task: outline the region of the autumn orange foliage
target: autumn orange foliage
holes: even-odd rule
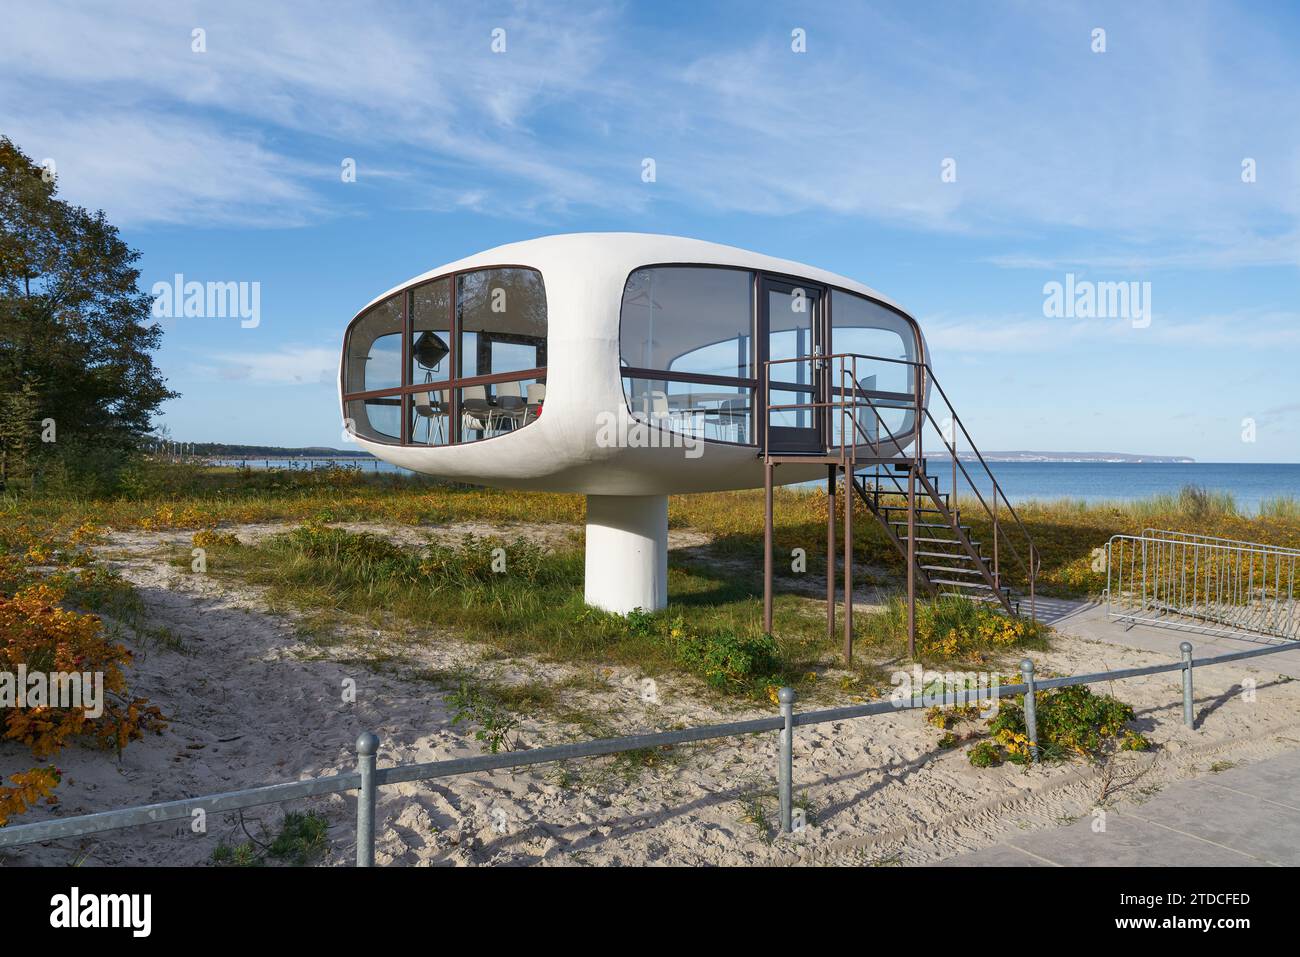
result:
[[[82,707],[58,707],[54,701],[38,706],[0,708],[0,739],[20,742],[37,758],[49,758],[77,737],[118,751],[148,731],[159,731],[166,726],[162,712],[143,698],[130,696],[123,669],[131,665],[131,652],[108,638],[100,617],[61,607],[66,592],[56,581],[57,574],[46,580],[34,566],[49,565],[86,569],[86,554],[74,548],[93,534],[93,526],[82,526],[61,544],[22,528],[7,535],[6,554],[0,551],[0,587],[9,593],[0,592],[0,672],[15,676],[23,665],[27,672],[103,674],[103,712],[93,718]],[[0,777],[0,826],[41,800],[56,802],[53,792],[61,776],[55,767],[39,767],[10,775],[8,784]]]
[[[44,797],[49,803],[57,803],[57,799],[53,797],[53,791],[60,779],[60,772],[55,768],[35,768],[29,771],[16,773],[10,776],[13,786],[0,785],[0,827],[4,826],[11,817],[22,813]]]

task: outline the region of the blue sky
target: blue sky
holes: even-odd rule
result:
[[[938,376],[983,449],[1097,450],[1190,455],[1204,461],[1300,462],[1300,14],[1292,3],[583,4],[274,4],[232,2],[26,4],[9,8],[0,41],[0,128],[37,160],[54,159],[63,196],[106,212],[141,253],[144,288],[181,272],[188,280],[261,283],[261,324],[242,329],[237,319],[170,319],[158,364],[183,397],[167,405],[163,422],[180,440],[341,445],[333,376],[343,325],[374,294],[432,267],[493,245],[562,231],[635,230],[696,236],[814,264],[864,281],[907,307],[927,330]],[[1151,324],[1141,329],[1121,318],[1069,319],[1044,315],[1044,284],[1077,280],[1151,283]],[[342,182],[341,163],[356,160],[357,182]],[[656,182],[641,181],[645,157],[656,160]],[[192,51],[194,29],[206,30],[206,53]],[[791,50],[794,29],[806,31],[806,53]],[[505,53],[490,50],[495,28],[505,30]],[[956,181],[941,177],[944,160],[955,159]],[[1244,419],[1254,420],[1255,442],[1242,441]],[[1255,182],[1243,182],[1243,160],[1254,160]],[[1093,52],[1096,28],[1105,30],[1105,52]]]

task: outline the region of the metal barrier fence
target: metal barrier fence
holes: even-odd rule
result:
[[[1300,613],[1296,598],[1296,576],[1300,550],[1168,530],[1146,529],[1141,536],[1114,535],[1107,544],[1107,613],[1112,620],[1154,625],[1215,636],[1249,637],[1288,641],[1300,639]]]
[[[357,770],[330,776],[61,819],[0,828],[0,849],[192,817],[194,811],[225,812],[321,795],[357,791],[356,834],[356,866],[374,866],[374,816],[378,788],[382,786],[682,744],[779,730],[777,775],[780,831],[789,834],[792,826],[793,782],[793,730],[800,727],[933,706],[973,705],[996,698],[1024,695],[1024,712],[1033,763],[1039,761],[1035,694],[1049,689],[1182,671],[1184,724],[1194,729],[1193,669],[1247,659],[1300,647],[1300,642],[1274,645],[1197,660],[1192,659],[1192,645],[1181,643],[1182,660],[1168,664],[1065,677],[1037,678],[1030,660],[1021,661],[1022,684],[943,693],[938,701],[920,696],[795,714],[795,691],[787,687],[779,690],[780,716],[680,730],[607,739],[503,753],[382,768],[377,767],[378,736],[368,731],[357,738]]]

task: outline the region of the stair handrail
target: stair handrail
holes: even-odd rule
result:
[[[1041,556],[1030,534],[1011,503],[1002,490],[987,463],[928,363],[924,364],[934,385],[948,410],[954,424],[959,428],[989,479],[992,487],[995,503],[1000,500],[1006,507],[1026,541],[1030,554],[1028,565],[1010,538],[1006,540],[1021,567],[1025,570],[1030,585],[1032,602],[1037,573],[1041,570]],[[978,501],[990,517],[994,515],[964,465],[958,457],[955,442],[956,436],[950,441],[926,404],[924,412],[970,486]],[[955,500],[956,491],[954,487],[953,492]]]
[[[955,479],[956,469],[960,469],[975,496],[993,522],[994,550],[992,575],[995,587],[1001,588],[1001,579],[998,567],[998,542],[1000,527],[996,511],[990,509],[969,473],[957,456],[954,441],[950,442],[926,405],[921,404],[920,399],[923,389],[923,381],[918,374],[923,370],[929,373],[930,381],[939,386],[929,365],[906,360],[893,360],[882,357],[863,357],[856,354],[845,354],[852,362],[852,394],[854,402],[851,408],[842,400],[851,391],[844,388],[844,358],[840,358],[840,397],[842,414],[848,414],[855,428],[855,435],[860,432],[878,452],[881,441],[871,442],[871,436],[862,430],[855,414],[863,402],[871,410],[881,428],[886,430],[901,458],[907,458],[893,430],[888,428],[871,398],[859,387],[857,373],[857,358],[901,362],[914,367],[918,372],[913,401],[906,407],[917,411],[913,420],[917,453],[912,457],[920,462],[921,437],[927,417],[951,454],[954,467],[954,479],[952,493],[951,514],[955,529],[959,522],[956,500],[957,491]],[[996,479],[940,386],[939,391],[955,423],[959,425],[984,468],[994,490],[995,507],[1000,495],[1025,538],[1031,553],[1028,564],[1010,539],[1006,542],[1026,576],[1029,588],[1031,618],[1036,612],[1036,577],[1041,565],[1041,559],[1030,535],[1012,506],[1000,489]],[[841,431],[841,444],[848,431],[843,425]],[[890,476],[896,487],[901,488],[896,476]],[[920,478],[928,484],[928,479]]]
[[[1003,531],[1002,537],[1026,576],[1030,591],[1031,608],[1035,604],[1036,578],[1041,568],[1041,556],[1030,534],[1004,492],[928,363],[847,353],[824,358],[839,358],[841,375],[840,394],[843,414],[848,416],[855,428],[855,434],[860,433],[878,450],[882,442],[870,442],[871,437],[862,430],[857,418],[842,401],[846,392],[843,382],[845,372],[844,358],[852,359],[852,393],[855,401],[851,409],[856,410],[862,402],[870,409],[897,449],[900,457],[906,457],[896,435],[888,428],[871,398],[860,389],[856,373],[858,358],[899,363],[925,370],[948,410],[954,424],[958,427],[983,468],[993,490],[994,501],[1004,504],[1024,538],[1030,553],[1028,562]],[[955,469],[959,469],[983,510],[994,521],[995,555],[1001,524],[957,454],[954,436],[951,442],[927,405],[922,406],[915,420],[915,428],[918,436],[927,418],[951,455]],[[956,523],[956,488],[954,483],[952,512]],[[842,427],[841,442],[847,432]],[[914,399],[910,407],[916,409],[917,404]]]
[[[1041,555],[1018,513],[1004,492],[928,362],[852,353],[817,354],[764,361],[767,390],[770,395],[771,366],[795,362],[823,363],[827,369],[831,360],[838,360],[840,374],[836,397],[830,402],[818,401],[766,406],[765,427],[770,426],[770,411],[797,408],[838,408],[841,416],[839,447],[841,459],[845,458],[847,438],[851,435],[854,441],[847,446],[856,452],[859,434],[866,440],[866,444],[879,451],[884,442],[879,436],[874,440],[862,427],[854,413],[864,406],[870,410],[901,458],[911,458],[904,451],[895,432],[887,426],[874,401],[859,384],[857,376],[857,359],[910,366],[916,375],[926,375],[937,391],[948,411],[955,427],[959,429],[989,480],[993,491],[994,509],[989,506],[956,450],[956,432],[950,440],[928,405],[920,397],[918,388],[906,405],[894,407],[914,410],[914,441],[919,443],[926,419],[930,422],[952,458],[955,472],[959,469],[980,505],[993,522],[995,557],[1000,535],[1025,573],[1029,585],[1031,610],[1035,602],[1036,580],[1042,564]],[[1028,561],[1003,530],[995,508],[1003,504],[1024,538],[1029,554]],[[956,484],[954,480],[952,511],[956,523]],[[852,385],[846,388],[844,378],[850,374]],[[827,436],[828,446],[833,433]]]
[[[841,450],[848,430],[844,426],[842,418],[846,416],[852,424],[854,437],[853,448],[857,447],[856,437],[859,433],[867,440],[867,444],[879,451],[881,443],[878,435],[873,442],[871,435],[863,430],[854,412],[861,407],[858,400],[864,401],[875,417],[880,428],[888,434],[901,459],[908,457],[899,443],[897,435],[887,425],[869,396],[861,389],[857,375],[857,358],[879,359],[915,366],[915,362],[910,360],[884,359],[884,357],[868,357],[850,353],[845,353],[829,357],[839,359],[840,376],[839,395],[842,419],[841,430]],[[844,378],[848,374],[852,384],[850,389],[845,389]],[[845,368],[845,359],[852,360],[851,372]],[[849,405],[845,400],[851,394],[855,404]],[[919,416],[914,419],[919,422]]]
[[[859,386],[856,375],[856,359],[865,359],[875,362],[886,362],[916,367],[921,366],[917,361],[852,353],[828,353],[764,360],[764,397],[771,397],[771,366],[802,362],[821,363],[828,368],[833,360],[839,360],[839,387],[832,386],[839,394],[828,401],[814,401],[776,404],[765,402],[764,429],[764,453],[770,455],[770,437],[771,415],[772,411],[838,409],[841,417],[841,436],[838,444],[841,460],[846,458],[844,438],[851,431],[844,427],[845,418],[852,422],[854,435],[862,434],[866,444],[878,450],[883,442],[879,438],[874,440],[861,427],[851,411],[861,407],[858,400],[864,400],[898,452],[900,458],[908,458],[893,430],[887,426],[874,405]],[[845,359],[852,360],[852,389],[845,389],[844,378],[847,373]],[[909,405],[903,408],[916,409],[916,397],[909,397]],[[854,404],[845,403],[846,395],[852,395]],[[846,447],[856,449],[859,444],[855,441]]]

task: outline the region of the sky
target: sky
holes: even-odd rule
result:
[[[1262,2],[757,4],[751,3],[407,3],[113,2],[9,4],[0,38],[0,128],[37,162],[51,162],[63,198],[105,213],[141,255],[142,289],[173,280],[259,284],[258,323],[233,317],[167,318],[158,363],[178,397],[159,419],[176,440],[344,447],[334,379],[343,328],[359,308],[386,289],[439,265],[499,244],[556,233],[619,229],[693,236],[811,264],[865,282],[916,315],[926,333],[936,374],[980,448],[1095,451],[1192,456],[1201,461],[1300,462],[1300,4]],[[1089,316],[1051,307],[1051,283],[1076,291],[1101,283],[1132,283],[1146,314]]]

